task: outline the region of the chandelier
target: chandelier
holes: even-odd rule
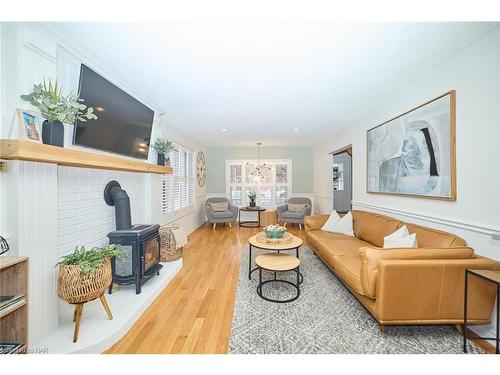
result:
[[[264,163],[260,165],[260,147],[262,143],[261,142],[257,142],[258,153],[257,164],[255,167],[254,171],[252,171],[249,175],[254,177],[257,181],[259,177],[263,179],[265,178],[264,171],[269,171],[271,168]],[[250,166],[250,162],[246,162],[247,166]]]

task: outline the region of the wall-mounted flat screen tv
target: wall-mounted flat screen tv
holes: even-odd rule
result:
[[[147,159],[153,121],[154,111],[149,108],[83,64],[80,71],[79,90],[79,95],[85,105],[93,107],[98,118],[97,120],[77,121],[75,125],[74,138],[74,144],[143,159]]]

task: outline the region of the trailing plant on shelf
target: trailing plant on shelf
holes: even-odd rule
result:
[[[256,206],[256,202],[257,195],[255,191],[249,191],[247,194],[248,197],[250,201],[250,207],[254,207]]]
[[[159,137],[155,140],[155,141],[152,147],[156,152],[158,155],[158,165],[166,165],[166,155],[174,148],[173,143],[171,140],[165,138]],[[168,156],[167,158],[168,162],[167,165],[171,164],[170,163]]]
[[[62,95],[62,89],[55,80],[54,85],[50,79],[48,85],[45,81],[40,84],[35,84],[31,93],[25,95],[21,95],[22,99],[28,101],[40,110],[42,117],[46,119],[43,123],[42,136],[43,143],[63,147],[64,133],[64,129],[63,124],[73,124],[77,119],[84,122],[97,118],[92,107],[87,107],[83,102],[84,100],[78,97],[75,93],[71,92],[66,95]]]
[[[80,266],[80,272],[82,275],[94,273],[105,261],[107,259],[121,254],[121,249],[119,245],[113,244],[109,245],[106,245],[102,247],[95,247],[89,250],[82,246],[80,248],[76,247],[73,253],[63,256],[59,262],[55,265],[73,265]]]

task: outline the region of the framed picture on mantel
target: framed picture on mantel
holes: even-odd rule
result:
[[[456,94],[453,90],[410,110],[367,131],[367,193],[389,194],[422,198],[439,199],[456,201]]]
[[[41,142],[40,130],[40,121],[38,115],[34,112],[26,110],[20,109],[16,109],[16,111],[19,127],[19,134],[18,138],[37,142]]]

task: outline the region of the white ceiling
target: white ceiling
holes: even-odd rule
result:
[[[312,145],[333,134],[335,130],[347,125],[369,105],[379,101],[416,80],[423,73],[437,66],[486,33],[497,27],[499,23],[394,23],[308,24],[304,23],[270,24],[227,24],[91,23],[61,23],[49,25],[51,29],[72,39],[105,64],[119,76],[127,78],[127,83],[141,92],[179,131],[207,146],[254,145],[257,140],[262,140],[265,146],[278,145]]]

